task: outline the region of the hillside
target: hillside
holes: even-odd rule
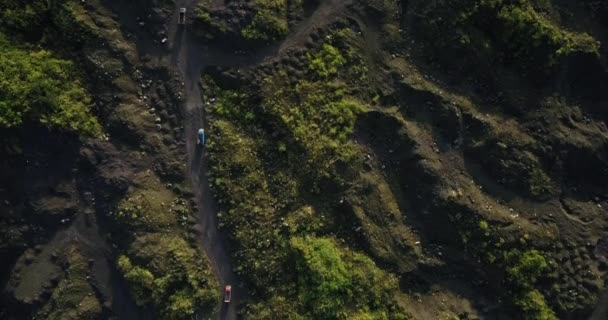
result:
[[[88,0],[84,1],[0,0],[0,226],[1,280],[0,319],[188,319],[193,318],[264,319],[606,319],[608,254],[608,7],[607,1],[541,0]],[[197,145],[196,131],[203,126],[207,135],[206,146]],[[223,304],[224,285],[233,285],[232,302]],[[181,7],[187,8],[185,25],[176,24]]]

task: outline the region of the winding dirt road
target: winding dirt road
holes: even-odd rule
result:
[[[199,80],[204,63],[204,52],[205,48],[195,41],[193,36],[189,34],[187,26],[171,25],[172,63],[177,66],[183,77],[185,93],[184,116],[184,129],[186,133],[186,141],[188,157],[188,169],[199,212],[199,219],[201,234],[201,243],[209,259],[212,268],[223,289],[225,285],[232,284],[232,301],[228,304],[222,303],[219,314],[219,319],[236,319],[237,315],[236,309],[245,289],[237,283],[237,278],[232,269],[230,257],[226,248],[226,237],[217,230],[217,210],[209,188],[208,178],[206,174],[207,163],[204,154],[204,150],[196,145],[196,133],[198,129],[206,127],[203,99],[199,86]],[[179,8],[186,7],[190,13],[194,11],[196,0],[177,0],[174,16],[176,22]]]

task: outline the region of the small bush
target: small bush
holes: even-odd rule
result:
[[[250,24],[240,32],[245,39],[255,41],[273,41],[283,38],[288,32],[287,22],[284,17],[278,16],[271,11],[267,10],[264,10],[257,12]]]
[[[287,1],[283,0],[260,0],[256,1],[257,8],[258,8],[250,24],[241,31],[242,36],[247,40],[258,41],[274,41],[283,38],[288,32],[288,28],[286,15],[287,7]]]
[[[548,307],[546,303],[543,295],[537,290],[532,290],[527,292],[521,296],[516,298],[514,302],[516,306],[520,308],[523,315],[523,319],[528,320],[556,320],[557,318],[554,312]]]
[[[125,278],[129,283],[131,288],[131,292],[137,305],[142,306],[150,302],[154,287],[154,275],[149,270],[139,267],[134,267],[127,256],[123,255],[119,257],[118,264],[119,271],[123,274]]]
[[[339,49],[330,44],[325,43],[319,52],[313,55],[307,54],[308,59],[310,64],[309,67],[310,71],[317,76],[322,78],[326,78],[330,76],[336,75],[338,71],[346,62],[346,60],[341,53]]]
[[[537,279],[548,267],[546,260],[537,250],[530,250],[523,253],[517,250],[511,250],[505,254],[505,260],[508,266],[506,270],[508,278],[508,280],[520,288],[532,288]]]

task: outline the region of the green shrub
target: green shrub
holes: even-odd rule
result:
[[[350,319],[354,317],[358,318],[385,319],[404,319],[405,315],[397,310],[389,311],[394,306],[392,296],[399,289],[396,278],[380,270],[368,256],[338,246],[332,238],[291,238],[290,244],[296,254],[296,269],[299,280],[300,299],[303,303],[311,318],[320,319]]]
[[[0,97],[0,127],[12,127],[20,125],[26,121],[36,122],[52,127],[74,132],[84,136],[99,136],[102,132],[101,126],[90,110],[91,98],[79,81],[79,77],[73,64],[69,61],[56,58],[50,52],[43,50],[33,50],[14,47],[0,35]]]
[[[507,2],[492,0],[482,0],[481,5],[497,11],[497,20],[502,28],[501,33],[496,35],[512,53],[515,57],[539,62],[546,58],[546,64],[553,65],[561,58],[577,51],[598,53],[599,43],[587,34],[579,34],[567,31],[561,28],[553,22],[539,14],[534,8],[529,0],[520,0],[511,5]]]
[[[321,82],[312,82],[303,80],[296,84],[295,89],[284,86],[288,81],[285,75],[280,74],[266,80],[263,89],[264,100],[261,107],[264,113],[269,114],[273,120],[272,127],[287,129],[286,135],[291,136],[295,144],[288,151],[301,153],[296,147],[302,147],[306,152],[306,158],[301,159],[303,168],[313,166],[308,172],[315,172],[320,177],[331,177],[335,165],[339,163],[348,163],[352,162],[357,152],[357,146],[347,140],[352,132],[357,115],[365,110],[366,106],[355,100],[344,98],[344,91],[337,85]]]
[[[330,44],[325,43],[320,51],[314,55],[308,54],[307,55],[310,64],[309,67],[310,71],[314,74],[321,78],[325,78],[336,75],[338,71],[346,62],[346,60],[341,53],[339,49]]]
[[[208,24],[212,22],[211,19],[211,4],[209,0],[203,0],[205,1],[200,1],[197,5],[194,11],[196,19],[205,24]]]
[[[523,253],[517,250],[511,250],[505,254],[505,259],[507,266],[506,270],[508,279],[519,288],[532,288],[538,277],[545,272],[548,266],[544,257],[536,250],[530,250]]]
[[[519,309],[521,315],[524,315],[525,319],[556,319],[549,317],[554,314],[546,304],[543,296],[535,287],[537,281],[548,269],[547,261],[539,251],[534,249],[527,250],[523,252],[517,249],[504,250],[504,240],[497,232],[497,228],[493,226],[486,220],[476,221],[474,215],[457,213],[450,216],[451,221],[457,226],[466,250],[490,265],[504,272],[505,297],[507,301]]]
[[[99,38],[98,34],[100,29],[91,21],[87,11],[81,3],[73,0],[68,0],[56,5],[54,8],[50,18],[57,32],[61,33],[61,39],[71,46],[78,47],[93,41]]]
[[[543,295],[537,290],[531,290],[520,296],[515,299],[515,305],[521,309],[523,315],[523,319],[528,320],[556,320],[557,318],[554,312],[548,307],[546,303]]]
[[[241,31],[242,36],[247,40],[258,41],[275,41],[285,36],[288,32],[288,28],[286,16],[287,6],[287,0],[256,0],[257,10],[250,24]]]
[[[287,22],[284,17],[277,16],[276,14],[269,10],[263,10],[256,13],[253,19],[249,25],[241,31],[242,36],[247,40],[258,41],[275,41],[285,36],[288,32]]]
[[[331,239],[292,238],[291,242],[291,246],[297,251],[301,258],[298,264],[297,273],[302,275],[300,285],[304,303],[313,308],[315,316],[327,319],[335,318],[344,307],[345,309],[346,299],[352,296],[352,278],[345,262],[339,249]]]
[[[138,306],[143,306],[149,302],[154,289],[154,275],[148,270],[141,267],[134,267],[127,256],[123,255],[119,257],[118,264],[119,270],[130,284],[132,293],[135,301]]]
[[[0,0],[0,29],[4,29],[8,31],[12,34],[14,32],[24,33],[31,38],[39,38],[43,31],[48,14],[47,1],[37,0]]]

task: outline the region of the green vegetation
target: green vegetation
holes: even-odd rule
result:
[[[331,166],[338,162],[346,163],[351,161],[355,155],[355,145],[346,142],[353,129],[357,114],[365,110],[365,106],[353,99],[345,97],[345,92],[340,88],[329,83],[301,81],[296,85],[294,90],[283,85],[287,79],[279,74],[278,78],[270,79],[264,83],[263,93],[266,98],[265,102],[262,106],[264,112],[278,116],[281,126],[287,130],[293,139],[307,150],[309,158],[307,163],[317,168],[311,172],[320,170],[321,175],[330,176]]]
[[[522,296],[516,297],[514,302],[516,306],[520,308],[525,320],[556,320],[557,318],[554,312],[548,307],[546,303],[543,295],[537,290],[532,290],[527,292]]]
[[[255,120],[270,121],[272,125],[283,138],[279,143],[279,149],[290,159],[299,161],[302,167],[298,171],[303,174],[308,169],[318,178],[332,176],[332,171],[335,165],[352,161],[356,151],[354,145],[347,140],[352,132],[357,115],[367,108],[358,101],[345,96],[346,93],[339,83],[318,82],[303,80],[297,83],[294,88],[285,86],[288,81],[286,74],[280,73],[265,80],[263,84],[262,94],[265,98],[262,104],[252,109],[246,102],[248,97],[244,94],[231,91],[222,91],[218,93],[219,98],[217,103],[213,106],[214,113],[241,125],[242,127],[252,129],[256,124]],[[303,159],[299,154],[302,147],[306,150],[307,156]]]
[[[99,33],[102,28],[89,17],[87,11],[79,1],[70,0],[55,6],[51,18],[58,31],[62,33],[62,36],[67,43],[77,47],[93,40],[97,38],[96,33]]]
[[[556,183],[546,172],[536,155],[526,149],[532,149],[528,146],[524,145],[507,144],[507,141],[515,141],[514,139],[508,138],[504,140],[493,138],[471,148],[472,152],[479,156],[484,155],[481,162],[487,172],[503,185],[535,199],[546,199],[558,193],[558,187]]]
[[[235,31],[230,26],[229,21],[215,14],[215,13],[211,8],[211,0],[205,0],[203,1],[199,1],[194,11],[195,32],[204,39],[211,40],[228,35]]]
[[[49,9],[46,1],[18,0],[0,0],[0,29],[4,29],[9,34],[16,32],[24,32],[28,38],[37,39],[45,26]]]
[[[13,127],[29,121],[40,123],[47,126],[74,132],[84,136],[100,136],[102,131],[101,126],[91,112],[91,99],[79,80],[79,76],[73,64],[69,61],[54,57],[48,50],[17,48],[0,35],[0,94],[3,98],[0,102],[0,127]]]
[[[514,293],[513,304],[518,307],[528,320],[552,320],[557,318],[552,310],[546,304],[543,294],[533,287],[539,277],[547,270],[547,263],[544,257],[536,250],[530,250],[522,253],[517,250],[511,250],[505,254],[507,279],[514,289]]]
[[[290,244],[297,254],[296,268],[298,276],[300,300],[308,311],[308,317],[316,319],[350,319],[354,318],[369,319],[406,319],[405,315],[392,304],[392,297],[398,290],[397,279],[377,268],[373,261],[365,255],[338,246],[334,240],[329,238],[300,238],[296,237],[291,239]]]
[[[547,272],[548,266],[546,259],[538,250],[529,249],[522,252],[518,249],[505,249],[505,241],[498,228],[491,225],[488,221],[482,220],[476,223],[474,218],[460,214],[451,215],[451,219],[458,228],[467,252],[479,258],[490,266],[504,272],[505,276],[503,282],[507,290],[504,294],[505,298],[509,301],[528,319],[556,319],[555,314],[546,303],[543,294],[535,287],[537,280]]]
[[[165,319],[183,319],[199,312],[212,313],[219,300],[218,283],[211,272],[209,262],[198,248],[194,248],[185,240],[185,236],[179,225],[184,225],[191,222],[191,210],[186,201],[162,185],[155,176],[145,174],[134,179],[137,184],[117,205],[114,217],[118,223],[114,231],[115,239],[124,251],[117,261],[118,268],[129,285],[130,292],[138,305],[151,308]]]
[[[100,0],[85,1],[0,0],[0,129],[40,123],[58,131],[69,131],[83,136],[102,136],[102,128],[91,109],[93,102],[84,84],[89,79],[99,100],[106,102],[107,95],[113,96],[111,104],[99,103],[110,108],[99,114],[111,115],[104,119],[112,133],[125,129],[120,136],[126,140],[132,138],[141,149],[135,150],[121,143],[121,154],[109,154],[104,150],[93,151],[97,155],[103,154],[114,160],[120,161],[131,155],[138,161],[147,158],[143,149],[154,146],[156,164],[173,173],[182,168],[174,153],[169,151],[154,127],[154,117],[143,108],[148,105],[137,97],[138,90],[151,89],[135,86],[147,69],[162,70],[159,66],[146,66],[137,59],[134,43],[125,40],[117,18]],[[155,317],[165,319],[184,319],[207,313],[212,314],[219,302],[219,286],[201,249],[191,245],[182,226],[193,223],[191,205],[184,200],[183,185],[166,184],[148,168],[134,164],[117,175],[125,174],[129,188],[123,199],[113,203],[116,207],[108,213],[108,238],[120,256],[117,263],[135,301]],[[64,267],[65,277],[55,280],[44,274],[44,293],[30,306],[37,319],[99,319],[107,316],[108,308],[102,306],[108,284],[100,283],[107,275],[95,278],[100,269],[91,265],[91,253],[71,248],[48,266],[54,269],[55,263]],[[115,169],[104,168],[94,174],[102,175]],[[162,99],[173,94],[163,90]],[[86,68],[87,77],[78,69]],[[174,5],[168,0],[161,5]],[[46,294],[47,289],[52,292],[49,298]],[[68,57],[83,64],[71,62]],[[92,243],[96,247],[103,243]]]
[[[311,72],[322,78],[326,78],[330,76],[334,76],[342,66],[346,63],[346,59],[342,55],[339,50],[339,49],[331,45],[332,44],[324,43],[320,52],[313,55],[307,54],[310,65],[309,67]]]
[[[347,190],[351,188],[362,169],[361,150],[351,139],[358,116],[367,111],[368,106],[351,95],[345,83],[352,80],[346,72],[341,73],[348,59],[336,62],[348,48],[329,43],[309,58],[317,61],[336,76],[343,75],[348,79],[323,77],[311,71],[305,79],[293,79],[285,72],[279,71],[262,80],[260,89],[234,91],[218,88],[209,77],[205,79],[205,93],[218,99],[210,107],[210,132],[223,138],[209,142],[208,151],[212,189],[220,204],[219,225],[228,229],[233,242],[237,273],[250,284],[253,300],[246,310],[246,316],[255,319],[270,319],[278,317],[288,319],[402,319],[406,314],[396,301],[399,296],[395,277],[375,265],[369,257],[346,246],[332,232],[341,227],[335,205]],[[299,272],[285,273],[295,268]]]
[[[212,21],[210,9],[211,4],[209,0],[205,0],[203,1],[199,1],[194,11],[195,15],[195,17],[197,20],[206,24],[210,24]]]
[[[101,305],[92,286],[88,283],[89,275],[89,268],[86,260],[75,246],[70,246],[65,254],[65,265],[67,266],[65,276],[59,283],[48,301],[38,314],[40,318],[55,320],[100,319],[102,312]]]
[[[250,24],[241,31],[242,36],[247,40],[258,41],[274,41],[283,37],[288,33],[287,14],[287,0],[256,0],[256,12]]]
[[[535,0],[518,0],[514,1],[496,0],[477,0],[473,1],[443,1],[431,2],[421,1],[416,4],[419,14],[416,22],[419,26],[420,34],[433,50],[442,48],[446,59],[448,54],[453,57],[453,50],[463,51],[485,59],[502,59],[504,63],[515,62],[522,67],[546,67],[556,64],[563,58],[579,52],[598,54],[599,43],[587,34],[568,31],[539,11]],[[442,56],[441,51],[436,51],[434,56]]]
[[[481,1],[482,10],[497,11],[497,19],[503,32],[500,33],[505,45],[517,58],[530,57],[534,61],[543,61],[539,59],[546,59],[549,65],[554,64],[561,58],[575,52],[594,52],[596,55],[600,44],[587,34],[578,34],[564,30],[554,23],[537,12],[529,0],[520,0],[511,5],[507,2],[492,0]]]
[[[97,119],[91,112],[91,98],[82,84],[80,75],[72,62],[58,57],[54,53],[32,45],[14,45],[19,40],[37,41],[42,40],[52,42],[57,32],[66,31],[65,36],[71,36],[75,34],[73,29],[62,30],[60,22],[64,20],[64,12],[73,5],[74,1],[68,1],[49,8],[47,1],[22,0],[14,1],[1,0],[0,5],[0,84],[0,127],[16,127],[26,122],[36,122],[49,127],[77,133],[81,136],[101,136],[102,129]],[[2,33],[12,36],[11,42]]]
[[[531,288],[538,278],[547,268],[547,263],[544,257],[536,250],[530,250],[522,253],[517,250],[511,250],[505,254],[505,259],[507,266],[506,272],[508,280],[519,288]]]
[[[92,23],[88,17],[85,9],[80,1],[72,0],[63,1],[21,0],[12,1],[10,0],[0,0],[0,30],[4,30],[5,34],[18,38],[22,37],[29,41],[39,41],[53,45],[55,41],[59,41],[64,44],[73,45],[79,45],[94,38],[95,34],[94,29],[98,29],[97,25],[91,29]]]
[[[141,306],[148,306],[153,305],[160,313],[164,319],[183,319],[191,316],[200,311],[208,312],[216,307],[219,300],[218,284],[211,273],[208,260],[178,235],[159,233],[140,235],[132,244],[126,254],[119,257],[118,262],[118,268],[130,285],[136,303]]]
[[[190,212],[184,200],[178,197],[172,192],[153,179],[154,178],[144,179],[144,183],[138,188],[129,193],[118,203],[116,215],[117,219],[123,224],[131,229],[136,228],[149,231],[155,231],[174,226],[179,222],[189,216]]]

